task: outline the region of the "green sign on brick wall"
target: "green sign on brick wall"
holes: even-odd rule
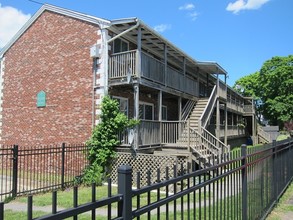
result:
[[[37,107],[45,107],[46,105],[46,93],[44,91],[40,91],[37,95]]]

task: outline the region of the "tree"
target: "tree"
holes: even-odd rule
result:
[[[257,108],[267,120],[268,118],[270,125],[279,125],[283,128],[284,122],[291,121],[293,120],[293,55],[289,55],[288,57],[280,57],[276,56],[271,59],[266,61],[262,66],[259,72],[243,77],[235,82],[234,88],[238,87],[242,87],[244,92],[239,91],[244,95],[252,95],[255,99],[260,99],[262,104]]]
[[[259,99],[258,95],[258,88],[259,72],[255,72],[255,73],[245,76],[237,80],[234,85],[233,88],[244,96],[247,97],[252,97],[255,99]]]
[[[121,132],[128,127],[132,127],[139,123],[137,120],[129,119],[127,117],[124,113],[120,112],[118,102],[108,96],[105,96],[102,101],[101,108],[101,121],[94,129],[91,137],[86,143],[88,150],[88,154],[89,166],[85,170],[82,178],[82,182],[86,184],[90,184],[93,182],[100,183],[102,180],[102,176],[107,170],[116,154],[114,149],[119,143],[117,133]]]

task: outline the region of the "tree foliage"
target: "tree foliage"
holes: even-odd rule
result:
[[[269,120],[270,124],[283,126],[284,122],[293,120],[293,55],[289,55],[288,57],[280,57],[276,56],[271,59],[266,61],[262,66],[259,72],[243,77],[236,81],[234,88],[238,89],[239,92],[246,96],[252,96],[256,99],[260,99],[262,104],[258,106],[258,109],[262,114],[265,118]]]
[[[242,94],[243,96],[248,97],[253,97],[254,99],[258,99],[258,88],[259,72],[255,72],[255,73],[245,76],[237,80],[234,86],[233,86],[235,90]]]
[[[115,158],[115,152],[114,148],[119,144],[117,133],[121,132],[126,128],[135,126],[138,122],[137,120],[129,119],[127,117],[124,113],[120,112],[119,105],[117,100],[112,99],[108,96],[105,96],[102,101],[101,108],[101,120],[99,124],[93,130],[91,138],[86,142],[88,149],[88,154],[89,166],[85,169],[83,177],[83,182],[87,184],[94,182],[101,182],[101,174],[104,174],[107,169],[111,164],[112,159]]]

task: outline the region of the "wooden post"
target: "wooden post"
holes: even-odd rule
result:
[[[178,97],[178,116],[180,122],[182,119],[182,97]]]
[[[167,51],[167,46],[168,45],[164,44],[164,75],[165,87],[167,84],[167,59],[168,61],[167,55],[168,49]]]
[[[217,74],[217,99],[216,114],[216,136],[218,140],[220,137],[220,109],[219,94],[219,74]]]
[[[200,78],[199,80],[200,76],[199,67],[197,67],[197,73],[196,71],[197,75],[196,73],[197,77],[197,95],[199,98],[200,94],[200,87],[199,89],[200,85]]]
[[[160,143],[162,143],[162,135],[163,137],[162,132],[162,91],[160,90],[158,94],[158,119],[160,124],[159,131],[160,139]]]
[[[134,119],[138,120],[139,118],[139,84],[137,83],[135,84],[134,85]],[[134,137],[134,148],[137,149],[138,149],[138,144],[139,146],[138,139],[138,125],[136,125]]]
[[[161,121],[162,121],[162,91],[160,90],[158,94],[158,120]]]
[[[183,69],[182,67],[183,71],[183,74],[185,77],[186,73],[186,59],[187,58],[183,57]]]
[[[139,79],[141,75],[141,26],[138,27],[137,36],[137,46],[136,61],[136,75]]]

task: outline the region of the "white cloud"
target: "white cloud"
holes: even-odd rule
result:
[[[191,3],[188,3],[184,5],[179,7],[179,10],[192,10],[196,7]]]
[[[4,47],[9,41],[17,32],[31,16],[30,14],[25,14],[21,11],[15,8],[8,6],[4,6],[3,8],[1,4],[0,5],[0,48]]]
[[[190,3],[188,3],[179,7],[179,10],[186,11],[190,11],[187,14],[187,16],[191,18],[192,21],[196,20],[196,19],[198,15],[199,14],[195,11],[195,7],[194,4]]]
[[[233,3],[230,2],[226,8],[227,11],[231,11],[235,14],[242,10],[252,10],[259,9],[263,5],[271,0],[237,0]]]
[[[163,32],[167,30],[171,29],[171,25],[169,24],[161,24],[154,27],[154,29],[155,31],[163,33],[161,32]]]
[[[198,13],[197,12],[193,12],[188,15],[191,17],[192,21],[196,20],[196,19],[198,15]]]

